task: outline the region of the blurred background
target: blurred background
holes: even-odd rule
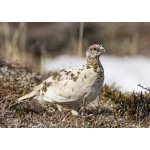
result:
[[[61,54],[68,54],[72,55],[85,56],[85,51],[89,45],[95,43],[99,43],[103,45],[107,50],[107,55],[126,56],[126,55],[130,56],[139,55],[150,56],[150,23],[135,23],[129,22],[123,23],[116,22],[118,23],[96,23],[98,22],[92,23],[88,22],[84,23],[77,23],[79,22],[74,23],[70,22],[60,23],[37,23],[39,22],[34,23],[30,22],[31,23],[0,23],[0,54],[1,52],[0,59],[8,61],[18,61],[21,63],[31,64],[36,67],[38,63],[40,63],[42,57],[55,57]]]
[[[133,89],[137,89],[137,84],[141,82],[142,83],[150,83],[149,77],[150,75],[149,67],[150,63],[150,22],[144,22],[103,22],[57,22],[32,22],[26,23],[22,22],[20,23],[14,22],[16,23],[0,23],[0,59],[9,62],[17,62],[27,66],[31,66],[33,70],[39,71],[41,72],[57,70],[67,66],[63,65],[64,64],[73,65],[71,64],[77,65],[83,62],[83,57],[85,60],[85,52],[90,44],[102,44],[107,51],[107,52],[102,58],[102,62],[104,66],[106,78],[105,79],[106,83],[110,85],[118,83],[118,87],[124,86],[125,91],[132,91]],[[127,85],[127,81],[131,83]]]

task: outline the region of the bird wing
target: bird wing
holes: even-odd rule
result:
[[[72,69],[70,68],[62,70],[58,73],[56,77],[53,77],[51,81],[50,82],[52,81],[52,84],[45,90],[44,94],[44,98],[51,102],[69,102],[78,100],[82,100],[82,99],[90,90],[90,84],[86,84],[87,82],[87,78],[84,78],[87,73],[87,70],[82,69],[82,67],[80,67],[78,68]]]
[[[39,95],[40,99],[42,96],[44,100],[55,103],[56,102],[60,102],[58,103],[65,102],[70,102],[82,99],[88,92],[86,91],[90,91],[90,84],[85,84],[87,83],[87,79],[85,77],[88,73],[86,69],[83,68],[83,66],[81,66],[77,68],[69,68],[61,70],[50,77],[44,81],[39,85],[35,87],[33,91],[26,95],[18,99],[18,101],[21,101],[28,98],[34,97],[38,98]]]

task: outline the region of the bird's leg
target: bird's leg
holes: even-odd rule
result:
[[[98,97],[99,99],[97,101],[97,106],[100,107],[100,101],[101,97],[100,93]]]
[[[62,106],[61,106],[57,104],[56,105],[57,107],[60,112],[62,111]]]
[[[86,111],[85,109],[87,109],[85,107],[86,103],[84,97],[83,100],[83,111],[84,115]]]
[[[71,111],[72,115],[77,116],[79,115],[79,112],[76,110],[72,109]]]
[[[94,101],[93,100],[90,104],[91,108],[96,109],[98,107],[100,107],[100,102],[99,104],[100,99],[100,95],[98,96],[97,97]]]

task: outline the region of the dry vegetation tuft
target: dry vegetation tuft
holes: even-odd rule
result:
[[[82,106],[79,110],[80,114],[78,117],[72,116],[69,110],[66,110],[60,113],[55,106],[53,106],[49,103],[41,104],[34,100],[27,100],[19,104],[14,105],[10,107],[15,101],[19,97],[31,91],[34,86],[37,85],[47,78],[50,74],[43,75],[39,73],[34,72],[29,68],[20,65],[16,63],[6,63],[2,61],[0,63],[0,85],[1,83],[0,92],[0,127],[13,127],[35,128],[64,127],[95,127],[93,128],[105,127],[150,127],[150,115],[149,117],[150,109],[150,93],[138,93],[124,94],[120,92],[112,87],[104,86],[103,90],[103,94],[99,102],[99,106],[94,107],[90,105],[85,108],[85,112]]]
[[[6,61],[0,61],[0,127],[43,127],[118,127],[150,127],[150,93],[148,88],[147,93],[136,93],[124,94],[112,87],[104,86],[103,91],[99,105],[94,107],[90,105],[85,108],[85,112],[82,106],[79,110],[80,116],[76,117],[72,116],[69,110],[60,113],[55,106],[53,106],[49,103],[41,104],[34,100],[27,100],[19,104],[11,106],[16,100],[18,98],[32,90],[32,88],[40,83],[48,77],[51,73],[43,75],[30,69],[30,68],[19,64],[21,63],[32,66],[35,70],[40,71],[40,66],[45,57],[49,56],[53,57],[64,53],[83,56],[81,55],[85,53],[86,48],[91,44],[96,43],[102,43],[108,51],[108,54],[119,55],[137,55],[141,54],[149,57],[149,46],[150,41],[149,32],[149,23],[0,23],[0,39],[1,37],[0,46],[0,60],[2,59]]]

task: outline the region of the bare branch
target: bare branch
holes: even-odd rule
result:
[[[146,90],[150,92],[150,87],[146,86],[148,87],[145,87],[140,84],[136,85],[140,87],[141,87],[141,88]]]

